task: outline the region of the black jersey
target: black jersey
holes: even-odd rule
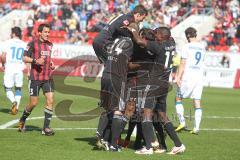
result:
[[[122,14],[112,19],[103,29],[97,36],[94,40],[101,41],[103,45],[109,42],[110,41],[114,41],[117,37],[121,36],[126,37],[132,37],[132,34],[126,29],[121,27],[126,26],[135,21],[134,20],[132,14]]]
[[[105,67],[103,73],[104,75],[109,74],[112,76],[116,76],[120,78],[123,77],[125,78],[127,74],[128,67],[128,63],[133,53],[133,46],[131,38],[123,37],[121,38],[117,38],[114,43],[111,49],[112,50],[110,54],[108,55],[108,59],[105,64]]]
[[[109,51],[109,46],[111,46],[114,40],[119,37],[132,37],[132,34],[126,29],[121,27],[126,26],[135,21],[134,20],[132,14],[122,14],[112,19],[104,28],[95,38],[93,42],[93,47],[94,49],[96,54],[100,61],[105,63],[107,60],[107,55]]]
[[[134,44],[133,54],[132,57],[131,62],[153,62],[155,58],[155,54],[143,47],[142,47],[139,45],[135,43]]]
[[[175,53],[176,45],[174,39],[172,39],[165,41],[161,42],[157,41],[148,41],[147,45],[147,49],[152,52],[152,53],[156,55],[155,59],[154,60],[155,65],[153,66],[152,71],[152,75],[155,74],[154,76],[160,76],[164,73],[168,73],[171,71],[172,65],[172,59]]]

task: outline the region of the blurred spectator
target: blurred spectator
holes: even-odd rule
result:
[[[30,15],[27,20],[27,35],[28,37],[32,37],[32,35],[34,24],[34,20],[32,16]]]
[[[229,51],[233,53],[235,53],[240,52],[240,50],[239,45],[237,41],[234,41],[232,45],[230,46]]]
[[[228,56],[224,55],[223,56],[221,61],[221,65],[225,68],[229,68],[230,66],[230,58]]]

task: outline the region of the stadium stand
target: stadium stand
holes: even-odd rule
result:
[[[233,0],[231,1],[228,0],[224,1],[214,1],[216,2],[212,4],[215,9],[215,18],[219,19],[217,24],[216,24],[215,28],[205,39],[208,45],[208,50],[222,51],[239,52],[240,50],[239,41],[240,43],[240,12],[239,3],[237,0]]]

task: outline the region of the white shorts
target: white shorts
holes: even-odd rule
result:
[[[182,81],[180,88],[177,89],[177,95],[175,96],[182,98],[189,98],[199,100],[201,99],[202,92],[203,88],[203,84],[202,81],[199,80],[194,82],[195,81]]]
[[[12,72],[5,72],[4,75],[4,79],[3,83],[6,88],[13,88],[14,86],[18,87],[22,87],[23,85],[23,72],[14,73]]]

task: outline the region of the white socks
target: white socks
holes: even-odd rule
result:
[[[194,128],[197,132],[199,129],[202,117],[202,109],[200,108],[195,108],[195,117]]]
[[[17,103],[17,108],[18,110],[19,106],[21,100],[21,96],[19,96],[15,95],[15,99]]]
[[[176,102],[175,108],[176,106],[176,112],[178,116],[180,124],[184,126],[186,126],[184,115],[184,109],[182,103],[183,102]]]
[[[12,90],[7,90],[6,93],[7,98],[11,101],[11,103],[15,102],[16,101],[15,98],[14,94]]]

